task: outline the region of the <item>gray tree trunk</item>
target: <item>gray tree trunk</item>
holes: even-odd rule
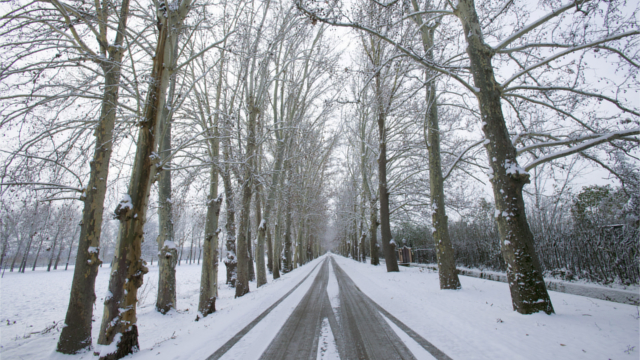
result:
[[[266,225],[266,221],[263,221],[261,210],[261,195],[262,185],[258,184],[256,187],[255,203],[256,223],[258,224],[257,235],[257,241],[255,255],[255,259],[257,271],[257,288],[267,283],[264,254],[265,250],[264,248]]]
[[[32,270],[32,271],[36,271],[35,270],[39,256],[42,246],[42,245],[44,241],[44,236],[41,236],[41,240],[39,244],[35,259],[33,263]]]
[[[431,71],[426,71],[426,95],[427,111],[425,115],[427,131],[427,147],[429,154],[429,169],[430,185],[433,232],[433,236],[438,265],[439,280],[441,289],[461,289],[460,283],[455,265],[455,257],[448,230],[448,219],[446,215],[445,203],[444,186],[441,163],[440,138],[435,78],[436,74]],[[421,31],[423,46],[427,58],[433,60],[434,33],[437,27],[424,24],[420,15],[413,18]],[[412,0],[414,11],[418,12],[419,8],[417,2]]]
[[[176,278],[177,248],[175,244],[175,239],[173,221],[171,171],[159,171],[158,176],[158,216],[159,234],[157,238],[158,258],[158,284],[156,304],[155,309],[162,314],[166,314],[171,308],[175,309],[177,305],[176,292]],[[171,116],[166,106],[162,110],[162,116],[161,121],[158,125],[160,131],[158,153],[164,165],[170,167],[170,161],[167,161],[171,154],[171,120]],[[175,78],[171,78],[171,89],[170,93],[173,93],[175,85]],[[170,94],[168,104],[172,103],[172,94]]]
[[[69,303],[65,319],[65,325],[62,329],[56,350],[61,353],[74,354],[91,348],[92,342],[91,334],[93,309],[96,298],[95,293],[95,281],[101,261],[99,257],[101,232],[110,158],[112,153],[112,143],[118,100],[121,72],[121,63],[125,49],[123,45],[129,11],[129,0],[122,0],[117,31],[113,47],[103,50],[108,53],[108,61],[101,63],[105,79],[105,85],[100,118],[95,131],[96,147],[90,165],[89,181],[82,197],[84,202],[78,247]],[[109,4],[104,1],[101,30],[104,35],[102,41],[106,41],[106,16]],[[69,259],[74,239],[70,239]],[[69,258],[64,269],[68,269]]]
[[[529,174],[519,167],[516,158],[516,151],[510,139],[501,106],[501,87],[496,81],[491,61],[493,54],[490,47],[485,43],[473,0],[460,0],[455,11],[463,26],[475,87],[479,89],[476,94],[478,99],[486,142],[485,146],[493,173],[491,180],[493,186],[502,255],[507,265],[507,273],[514,310],[524,314],[529,314],[541,311],[550,314],[554,312],[545,284],[540,263],[534,247],[534,239],[526,218],[525,206],[522,191],[524,185],[529,182]]]
[[[233,287],[235,286],[237,275],[236,237],[235,214],[235,210],[233,189],[231,179],[231,167],[230,163],[231,159],[231,146],[230,141],[232,124],[228,117],[225,122],[225,134],[222,139],[223,141],[223,148],[224,166],[222,176],[224,185],[225,193],[226,221],[225,230],[226,228],[226,257],[224,261],[226,269],[226,283]]]
[[[152,69],[150,86],[145,104],[143,120],[139,131],[136,152],[128,192],[129,199],[122,200],[116,209],[115,213],[120,222],[114,265],[111,271],[109,286],[109,295],[105,300],[104,313],[98,341],[102,345],[110,345],[119,334],[115,352],[108,354],[101,354],[101,359],[119,359],[138,350],[137,311],[137,291],[143,282],[143,275],[148,272],[144,261],[141,257],[141,246],[143,239],[143,228],[146,218],[149,193],[159,159],[155,151],[158,140],[159,123],[169,81],[170,69],[174,67],[177,60],[174,55],[179,29],[190,7],[190,0],[184,0],[177,9],[166,8],[167,16],[159,12],[159,36]]]
[[[217,295],[218,259],[217,254],[219,229],[218,224],[219,214],[222,201],[222,197],[218,195],[218,175],[217,164],[213,164],[211,168],[209,193],[205,229],[205,238],[203,246],[203,260],[201,276],[200,295],[199,300],[197,321],[201,317],[205,317],[215,311],[215,303]],[[213,151],[217,156],[217,136],[214,136],[215,145]]]
[[[49,261],[47,269],[48,273],[51,269],[52,263],[53,263],[53,259],[55,255],[55,249],[57,245],[57,241],[59,236],[60,231],[60,227],[58,223],[58,228],[55,236],[53,244],[50,250],[51,252]],[[1,261],[0,263],[0,270],[1,268]],[[4,257],[4,252],[3,255]]]
[[[246,162],[243,176],[242,197],[242,209],[240,217],[237,245],[237,255],[238,265],[237,270],[236,291],[235,296],[240,297],[249,292],[249,281],[250,277],[249,270],[249,266],[254,266],[250,261],[249,246],[247,236],[250,223],[250,211],[255,163],[256,141],[256,122],[260,111],[251,95],[247,104],[249,111],[247,129]]]
[[[396,245],[389,243],[392,239],[390,225],[389,194],[387,184],[387,165],[386,142],[387,138],[385,120],[386,122],[386,109],[383,103],[380,75],[376,74],[376,101],[378,104],[378,119],[377,119],[379,134],[378,180],[379,184],[380,218],[381,233],[383,249],[387,271],[390,272],[399,271],[396,255]]]
[[[287,273],[294,269],[293,268],[291,230],[291,224],[292,220],[291,211],[292,211],[291,204],[292,200],[287,196],[285,208],[285,216],[284,241],[284,255],[282,267],[282,273]],[[290,173],[290,171],[287,172]]]

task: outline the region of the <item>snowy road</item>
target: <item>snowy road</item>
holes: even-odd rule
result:
[[[430,343],[376,304],[359,289],[332,257],[328,257],[321,264],[311,286],[260,358],[265,360],[294,359],[431,359],[445,360],[450,358]],[[214,353],[209,359],[225,358],[225,354],[260,322],[292,292],[294,288]],[[298,285],[304,282],[305,278]]]

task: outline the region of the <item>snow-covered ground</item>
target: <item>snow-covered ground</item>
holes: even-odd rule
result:
[[[362,291],[400,320],[455,360],[474,359],[637,359],[640,353],[639,334],[640,314],[638,307],[567,294],[550,292],[556,314],[521,315],[512,311],[508,286],[503,283],[461,276],[463,289],[458,291],[439,291],[437,274],[421,268],[401,268],[400,273],[387,273],[384,266],[374,267],[335,255],[336,260]],[[164,316],[154,311],[157,271],[155,264],[150,270],[140,291],[139,326],[141,351],[127,359],[205,359],[305,277],[324,256],[274,281],[269,275],[269,283],[257,290],[251,282],[251,292],[242,298],[233,299],[234,290],[222,285],[216,306],[218,311],[195,323],[201,267],[197,265],[180,265],[177,269],[178,310]],[[68,356],[54,353],[59,331],[59,325],[42,334],[54,323],[61,324],[65,316],[73,270],[49,272],[41,269],[20,274],[7,272],[0,283],[0,359],[96,359],[91,353]],[[309,288],[318,266],[309,278],[223,357],[227,359],[257,359]],[[103,309],[101,300],[106,292],[109,268],[102,267],[97,278],[95,317],[93,332],[95,342]],[[338,354],[331,347],[333,340],[323,327],[324,351],[319,351],[319,357],[327,359]],[[335,281],[332,273],[328,290],[333,308],[339,306]],[[220,266],[219,283],[224,283],[224,265]]]
[[[422,268],[401,268],[399,273],[387,273],[384,266],[375,267],[338,256],[334,256],[339,264],[363,292],[393,315],[433,344],[453,359],[638,359],[640,352],[640,316],[639,307],[563,293],[549,292],[556,314],[550,316],[542,313],[531,315],[521,315],[513,311],[508,285],[504,283],[461,276],[462,290],[439,290],[438,274]]]
[[[268,273],[268,284],[257,289],[255,281],[250,283],[250,293],[239,299],[234,299],[235,290],[225,285],[221,285],[216,303],[216,312],[196,322],[201,270],[201,265],[181,265],[177,267],[177,310],[163,316],[154,310],[158,277],[158,269],[155,263],[150,269],[139,292],[138,324],[140,351],[130,358],[137,359],[203,359],[207,357],[293,287],[313,269],[320,259],[316,260],[274,281]],[[0,359],[97,359],[91,352],[72,356],[55,353],[60,326],[45,331],[55,323],[62,325],[67,309],[73,273],[71,266],[69,270],[47,272],[44,268],[34,271],[27,270],[24,274],[6,272],[0,283]],[[103,310],[103,299],[108,287],[109,267],[101,267],[96,280],[96,295],[98,299],[94,308],[93,343],[95,347]],[[264,318],[275,327],[274,336],[311,284],[307,280],[271,314],[282,318],[282,323],[272,317]],[[252,356],[253,344],[240,341],[233,351],[246,351]],[[218,279],[219,285],[226,282],[225,268],[221,263]]]

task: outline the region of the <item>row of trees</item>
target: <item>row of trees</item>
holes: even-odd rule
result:
[[[296,6],[313,21],[358,30],[360,58],[356,61],[348,135],[350,139],[344,153],[349,174],[345,177],[341,200],[339,212],[338,249],[357,258],[365,242],[363,229],[369,227],[372,240],[379,221],[388,271],[396,271],[389,215],[397,226],[409,222],[428,225],[433,239],[442,289],[460,287],[455,272],[455,259],[446,211],[455,211],[464,222],[482,186],[471,183],[471,179],[490,184],[493,191],[491,220],[483,224],[487,231],[494,226],[500,240],[491,250],[499,250],[508,276],[514,310],[526,314],[542,311],[550,314],[554,311],[544,284],[542,263],[537,249],[542,250],[531,227],[531,216],[549,216],[549,223],[561,223],[558,208],[528,213],[524,203],[545,197],[557,187],[567,187],[583,167],[600,167],[614,176],[629,194],[639,177],[637,164],[640,124],[637,100],[638,82],[638,6],[622,2],[580,1],[533,3],[511,1],[504,3],[468,0],[450,1],[360,1],[347,8],[340,2],[298,1]],[[379,183],[376,193],[369,184],[374,175]],[[636,254],[632,254],[630,266],[638,263]],[[370,172],[377,160],[377,174]],[[607,66],[617,70],[604,71]],[[369,126],[377,122],[378,129]]]
[[[155,309],[164,314],[176,307],[175,269],[186,236],[202,234],[202,270],[198,320],[216,310],[219,236],[224,231],[225,266],[228,284],[235,287],[237,297],[249,293],[249,281],[255,276],[259,287],[267,282],[266,271],[273,271],[274,279],[321,254],[321,235],[327,225],[330,169],[336,137],[328,123],[335,109],[340,77],[336,69],[338,59],[326,26],[312,26],[290,3],[277,1],[205,2],[182,1],[149,3],[133,1],[94,3],[56,1],[46,3],[10,2],[2,19],[2,106],[0,127],[11,137],[3,153],[2,194],[8,209],[17,209],[17,200],[38,204],[69,203],[78,198],[82,205],[76,261],[69,306],[57,350],[64,353],[76,353],[92,347],[91,327],[95,295],[95,279],[102,261],[111,261],[110,280],[98,341],[102,359],[118,359],[138,349],[137,291],[148,271],[143,242],[155,239],[160,278]],[[115,218],[118,230],[111,232],[104,219]],[[110,240],[114,245],[112,262],[107,252]],[[157,213],[156,229],[147,219]]]
[[[17,271],[23,272],[27,266],[35,270],[36,266],[56,270],[59,264],[64,266],[65,270],[76,262],[76,250],[81,214],[76,204],[67,201],[62,203],[30,201],[26,198],[21,202],[10,205],[4,204],[1,214],[2,232],[0,268],[10,272]],[[178,249],[178,263],[199,263],[202,256],[202,236],[204,229],[204,212],[180,208],[176,212],[177,226],[175,231],[176,245]],[[101,231],[104,235],[102,243],[101,261],[110,263],[114,255],[115,242],[118,223],[108,216],[103,222]],[[157,249],[151,241],[142,244],[142,257],[152,265],[158,260]],[[158,236],[158,220],[154,213],[145,225],[145,238],[154,239]]]

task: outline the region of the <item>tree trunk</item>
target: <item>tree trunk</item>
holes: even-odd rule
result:
[[[281,216],[277,216],[278,221],[276,223],[274,227],[274,241],[273,266],[272,271],[274,280],[280,278],[281,256],[281,238],[279,234],[279,225]]]
[[[64,236],[63,239],[61,241],[60,248],[59,248],[55,263],[54,264],[54,270],[57,270],[58,265],[60,260],[61,254],[64,249]],[[73,237],[70,241],[71,243],[72,241]]]
[[[156,304],[155,309],[162,314],[166,314],[171,308],[175,309],[177,305],[176,292],[176,278],[177,248],[175,244],[175,236],[173,222],[172,199],[172,190],[171,171],[160,171],[158,175],[158,216],[159,234],[156,241],[158,250],[158,284]],[[158,124],[160,132],[158,153],[163,162],[163,166],[170,166],[171,162],[166,160],[171,156],[171,140],[172,132],[171,117],[166,106],[162,108],[162,115],[161,122]],[[168,105],[172,103],[171,101],[175,86],[175,77],[171,81],[171,88]]]
[[[209,193],[205,228],[204,251],[202,268],[201,273],[201,281],[197,320],[201,317],[205,317],[215,311],[215,303],[217,295],[218,257],[217,258],[218,238],[219,231],[218,224],[219,214],[222,201],[222,197],[218,195],[218,177],[217,164],[212,164],[210,174],[210,188]],[[215,158],[213,161],[217,161],[218,149],[217,130],[216,128],[214,139],[213,153]]]
[[[2,253],[0,257],[0,269],[2,269],[4,264],[4,259],[6,255],[6,251],[8,243],[8,237],[9,239],[8,233],[7,235],[4,239],[2,247]]]
[[[262,185],[258,184],[256,187],[255,203],[256,223],[258,224],[257,235],[257,241],[255,255],[255,259],[257,271],[257,288],[267,283],[264,254],[264,245],[266,226],[266,222],[263,220],[261,210],[261,193]]]
[[[219,216],[222,200],[222,194],[218,195],[219,177],[219,140],[220,136],[219,127],[219,111],[215,112],[213,124],[207,123],[207,119],[212,119],[207,105],[207,118],[203,109],[203,105],[198,97],[198,104],[201,112],[201,116],[206,127],[210,138],[209,143],[209,149],[212,163],[210,173],[210,187],[207,208],[203,249],[201,249],[200,253],[204,252],[201,273],[201,281],[197,320],[201,317],[205,317],[215,311],[215,302],[217,297],[218,283],[217,285],[218,273],[218,236],[221,231],[218,226]],[[220,105],[221,91],[223,76],[219,76],[216,92],[215,110],[219,109]],[[224,70],[224,59],[219,68]],[[199,264],[200,254],[198,260]]]
[[[44,241],[44,237],[41,236],[41,240],[39,244],[35,259],[33,264],[32,271],[36,271],[35,270],[39,256],[42,246],[42,245]]]
[[[249,266],[253,266],[251,261],[249,252],[251,239],[247,239],[248,231],[250,224],[250,209],[254,176],[256,144],[256,124],[260,109],[256,105],[251,95],[248,102],[249,112],[247,128],[246,162],[243,176],[242,197],[242,209],[240,219],[237,243],[237,254],[238,264],[235,296],[240,297],[249,292],[249,278],[250,280]]]
[[[491,61],[493,54],[490,47],[485,43],[473,0],[460,0],[455,12],[463,25],[471,68],[480,109],[486,141],[485,146],[492,170],[491,179],[494,195],[502,255],[507,265],[507,273],[512,299],[513,309],[523,314],[529,314],[541,311],[550,314],[554,312],[543,278],[541,266],[534,247],[534,240],[527,221],[522,190],[524,185],[529,182],[529,174],[517,165],[516,151],[510,139],[501,106],[501,87],[496,81]]]
[[[33,232],[33,233],[30,237],[27,243],[27,246],[20,265],[18,273],[19,272],[24,273],[26,266],[28,255],[29,255],[33,239],[37,233],[38,232]]]
[[[19,241],[17,250],[15,255],[14,255],[10,269],[10,272],[13,272],[15,264],[20,254],[20,251],[24,242],[24,238],[23,236],[19,236],[20,240]]]
[[[113,47],[108,49],[109,61],[103,62],[102,67],[105,78],[105,85],[100,118],[95,131],[96,147],[90,165],[89,181],[82,196],[84,202],[78,247],[69,303],[65,319],[65,325],[62,329],[56,351],[67,354],[74,354],[92,347],[91,333],[93,309],[96,298],[95,293],[95,281],[101,261],[99,255],[104,206],[110,158],[112,153],[112,143],[118,100],[121,71],[121,62],[125,49],[123,45],[129,11],[129,0],[123,0],[121,7],[117,32]],[[69,254],[65,269],[67,270],[73,243],[72,238],[69,247]]]
[[[448,219],[446,215],[444,188],[440,151],[440,138],[435,78],[437,74],[431,71],[426,71],[426,96],[427,110],[426,114],[427,140],[427,147],[429,154],[429,170],[433,232],[433,236],[438,266],[440,289],[457,289],[461,288],[455,265],[455,257],[448,230]],[[415,16],[415,20],[421,31],[423,46],[427,58],[433,60],[433,40],[436,27],[424,25],[421,16]],[[415,12],[419,10],[416,0],[412,0]]]
[[[284,253],[283,264],[282,269],[283,273],[287,273],[293,270],[292,248],[291,233],[291,224],[292,220],[291,211],[291,200],[289,197],[286,201],[285,219],[284,240]]]
[[[55,249],[57,245],[57,240],[59,236],[60,230],[60,226],[58,226],[58,231],[57,229],[56,235],[54,239],[53,245],[50,250],[51,252],[49,261],[47,269],[48,273],[51,269],[52,263],[53,263],[53,259],[55,255]],[[0,269],[1,267],[1,262],[0,264]]]
[[[271,273],[273,273],[273,260],[274,256],[273,254],[274,250],[272,238],[272,234],[267,225],[265,221],[264,227],[266,232],[267,255],[267,270]]]
[[[247,239],[248,269],[248,275],[249,281],[254,281],[255,279],[255,269],[253,264],[254,262],[254,258],[253,251],[254,253],[253,245],[251,227],[251,222],[249,219],[249,224],[247,232]]]
[[[69,248],[68,257],[65,266],[65,272],[68,268],[68,267],[70,260],[70,256],[72,251],[73,243],[73,239],[71,239]],[[66,325],[66,321],[65,319],[65,323]],[[76,260],[77,262],[77,257]],[[94,301],[95,303],[95,298]],[[75,278],[75,275],[74,276]],[[72,288],[73,290],[73,287]]]
[[[167,16],[159,14],[159,36],[152,69],[150,87],[145,105],[144,116],[138,136],[137,147],[127,197],[119,203],[115,213],[120,222],[116,252],[116,260],[112,269],[109,284],[109,295],[105,300],[105,308],[98,341],[100,345],[109,345],[116,340],[116,351],[101,355],[101,359],[118,359],[139,350],[138,340],[136,308],[137,302],[137,291],[143,282],[143,275],[149,271],[141,257],[141,246],[143,239],[143,228],[146,218],[149,193],[159,158],[155,152],[159,125],[169,80],[170,70],[175,64],[176,60],[173,53],[177,44],[178,31],[190,7],[190,0],[184,0],[177,9],[166,8]]]
[[[379,147],[378,170],[379,191],[380,211],[380,221],[383,252],[385,258],[386,266],[388,272],[399,271],[398,265],[395,253],[395,244],[391,243],[392,237],[390,227],[389,192],[387,186],[387,166],[386,143],[387,138],[385,122],[386,118],[386,111],[382,97],[383,96],[380,81],[379,72],[376,76],[376,100],[378,103],[378,117],[377,121],[379,130]]]
[[[225,230],[226,228],[226,257],[224,261],[226,269],[226,283],[235,288],[237,276],[236,236],[235,215],[234,195],[231,180],[231,153],[231,146],[230,141],[232,124],[228,117],[225,122],[225,136],[222,137],[223,145],[224,167],[222,175],[224,185],[225,193],[226,221]]]
[[[461,287],[455,265],[454,251],[451,242],[448,229],[448,221],[445,210],[444,189],[440,155],[440,143],[436,97],[435,90],[436,92],[435,84],[431,83],[427,85],[427,100],[428,108],[427,112],[428,142],[427,146],[429,153],[429,169],[431,200],[432,220],[434,229],[433,234],[434,239],[438,265],[439,280],[441,289],[460,289]]]

